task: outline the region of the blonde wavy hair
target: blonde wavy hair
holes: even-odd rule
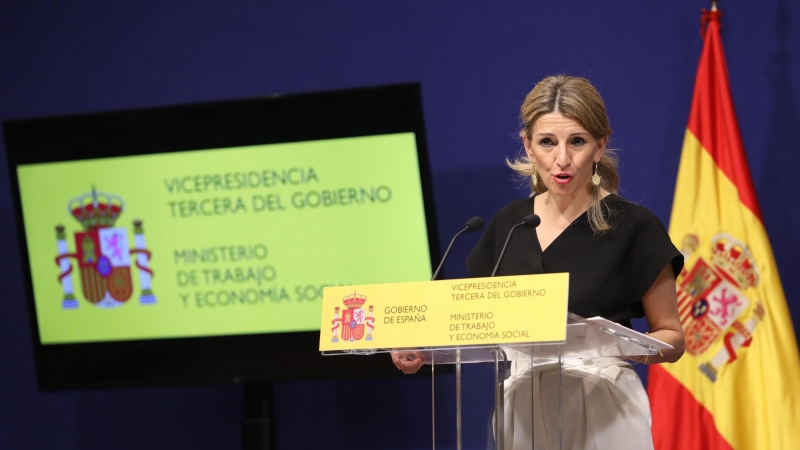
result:
[[[531,140],[533,126],[542,115],[554,112],[558,112],[577,121],[596,139],[608,138],[612,133],[604,103],[599,93],[586,78],[563,75],[548,76],[540,81],[526,97],[521,107],[520,117],[522,128],[519,133],[519,137]],[[587,213],[590,225],[595,233],[602,234],[610,229],[611,212],[600,201],[600,187],[616,195],[619,187],[618,160],[614,150],[607,148],[597,166],[597,170],[602,179],[599,187],[591,186],[591,205]],[[514,160],[506,159],[506,164],[519,175],[530,181],[532,192],[538,194],[548,191],[541,178],[537,176],[537,184],[532,183],[531,176],[534,172],[534,166],[523,149]]]

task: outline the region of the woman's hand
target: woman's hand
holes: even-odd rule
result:
[[[423,353],[418,351],[392,351],[391,354],[394,365],[405,374],[414,374],[420,369],[425,362],[425,358]]]

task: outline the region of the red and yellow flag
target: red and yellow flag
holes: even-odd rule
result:
[[[720,35],[720,11],[703,11],[704,45],[698,68],[690,114],[681,157],[669,230],[670,237],[685,256],[685,268],[677,279],[679,310],[686,341],[686,353],[678,363],[650,367],[648,386],[653,416],[652,431],[656,450],[773,449],[800,449],[800,359],[789,313],[771,248],[764,226],[743,146],[730,92],[726,63]]]

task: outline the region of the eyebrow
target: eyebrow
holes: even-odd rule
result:
[[[547,137],[551,136],[555,137],[555,133],[545,132],[537,132],[533,134],[535,135],[533,136],[540,136]],[[577,132],[576,133],[572,133],[568,136],[570,137],[577,136],[590,136],[591,134],[587,132]]]

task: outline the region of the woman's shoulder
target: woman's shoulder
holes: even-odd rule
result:
[[[663,225],[659,218],[651,211],[643,206],[621,197],[615,194],[610,194],[602,200],[609,209],[612,223],[629,227],[633,226],[635,227],[640,226],[657,225],[663,228]]]
[[[525,217],[533,212],[533,197],[528,197],[514,200],[508,203],[496,212],[490,221],[484,234],[503,234],[507,233],[508,229]]]
[[[646,281],[631,288],[635,293],[634,298],[641,298],[666,264],[670,263],[676,278],[683,266],[683,257],[674,245],[666,229],[661,221],[655,214],[645,207],[620,197],[615,196],[608,200],[608,204],[618,215],[612,227],[614,239],[618,239],[629,243],[625,257],[631,259],[638,273],[645,273],[637,279]]]
[[[525,198],[517,199],[512,201],[507,204],[497,212],[496,216],[504,218],[509,217],[515,218],[518,217],[523,217],[533,212],[533,205],[534,197],[530,196]]]

